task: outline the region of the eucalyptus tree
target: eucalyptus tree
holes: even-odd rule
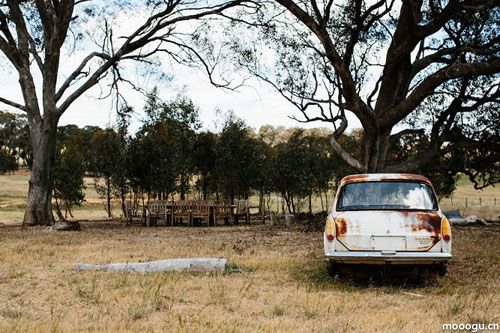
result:
[[[313,179],[313,173],[311,169],[310,160],[311,151],[306,142],[304,135],[304,130],[300,129],[296,129],[285,143],[280,143],[275,147],[276,151],[273,161],[275,171],[273,174],[274,177],[273,182],[275,190],[278,193],[284,198],[289,212],[295,214],[298,209],[298,203],[307,196],[312,194]]]
[[[201,194],[203,200],[206,200],[209,196],[217,191],[216,166],[216,161],[215,148],[217,140],[217,135],[209,131],[205,131],[197,134],[193,144],[193,149],[191,153],[191,157],[194,169],[197,174],[196,186]]]
[[[89,149],[91,155],[93,170],[97,176],[94,181],[95,188],[98,194],[106,200],[105,209],[109,217],[112,217],[113,179],[121,178],[124,161],[122,145],[122,140],[119,134],[112,128],[106,129],[95,132],[91,140]],[[104,186],[100,184],[101,178],[104,182]]]
[[[84,191],[85,187],[84,181],[85,171],[85,162],[78,142],[75,138],[71,138],[65,142],[58,141],[59,148],[56,154],[56,162],[54,172],[54,197],[56,205],[56,213],[60,220],[66,220],[68,212],[72,218],[72,208],[75,206],[80,206],[85,197]],[[60,203],[64,204],[65,214],[63,215],[61,211],[61,207]]]
[[[164,121],[169,128],[174,144],[175,167],[177,174],[177,191],[181,199],[184,200],[190,187],[189,183],[195,171],[193,151],[196,138],[196,131],[201,127],[201,123],[199,119],[199,109],[190,99],[185,96],[178,96],[175,100],[165,103],[162,107],[160,114],[160,120]]]
[[[5,111],[0,111],[0,147],[13,156],[17,164],[24,164],[31,167],[31,147],[28,132],[27,120],[24,114],[4,112]]]
[[[164,120],[158,120],[153,123],[144,125],[130,142],[128,147],[127,158],[128,163],[127,170],[127,174],[133,188],[139,189],[143,193],[147,194],[148,200],[151,198],[168,199],[171,194],[175,192],[176,188],[176,179],[178,175],[176,160],[176,144],[175,135],[176,133],[170,124]]]
[[[349,0],[338,1],[328,0],[271,0],[262,2],[259,15],[250,15],[242,11],[234,26],[241,26],[236,36],[225,43],[215,43],[229,48],[234,54],[234,62],[255,76],[269,83],[300,111],[297,120],[305,122],[320,121],[331,123],[334,130],[330,140],[333,150],[354,169],[361,172],[402,171],[415,171],[435,165],[438,159],[455,148],[466,148],[472,153],[482,150],[486,141],[490,147],[489,151],[498,151],[500,144],[495,135],[494,120],[499,108],[500,32],[498,25],[500,18],[500,2],[487,0],[384,0],[377,1]],[[392,142],[416,133],[426,137],[426,145],[417,156],[407,160],[388,161]],[[358,157],[351,155],[340,142],[349,120],[356,117],[363,129],[361,140],[362,152]],[[478,123],[488,134],[481,137],[475,127]]]
[[[255,188],[256,178],[259,177],[259,161],[260,159],[257,139],[250,136],[250,130],[243,120],[236,118],[231,112],[227,118],[217,140],[215,147],[215,170],[218,187],[223,197],[233,202],[235,198],[248,198],[250,194],[251,190]]]
[[[128,62],[154,63],[154,55],[160,53],[168,55],[176,62],[197,61],[209,74],[213,73],[213,65],[204,60],[196,50],[186,42],[190,37],[191,23],[203,17],[218,15],[245,0],[209,1],[171,0],[115,1],[66,0],[0,0],[0,51],[4,62],[10,66],[5,70],[17,73],[23,101],[15,101],[9,96],[0,96],[0,102],[27,114],[33,151],[33,163],[23,224],[49,224],[53,222],[50,211],[53,182],[53,169],[55,162],[57,125],[61,116],[68,110],[73,103],[101,81],[106,81],[108,87],[117,88],[121,82],[134,83],[124,75],[123,66]],[[74,68],[67,73],[62,67],[63,59],[75,60]],[[122,29],[116,27],[121,23]],[[120,97],[118,92],[116,100]]]
[[[0,175],[5,173],[8,172],[13,172],[18,169],[18,163],[17,165],[16,159],[12,154],[5,150],[0,148]]]

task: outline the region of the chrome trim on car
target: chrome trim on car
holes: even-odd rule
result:
[[[326,254],[326,258],[335,262],[344,263],[375,264],[387,263],[406,264],[434,264],[447,262],[452,257],[450,253],[409,252],[397,252],[394,254],[385,254],[383,252],[330,252]]]

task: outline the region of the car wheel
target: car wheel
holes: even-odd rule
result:
[[[446,264],[442,264],[437,266],[437,272],[440,277],[443,277],[447,272],[447,266]]]
[[[338,270],[336,264],[331,260],[327,260],[327,267],[328,273],[330,277],[334,277],[338,272]]]

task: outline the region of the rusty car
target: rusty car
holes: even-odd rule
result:
[[[451,257],[452,240],[450,223],[440,209],[436,194],[430,180],[424,176],[412,174],[358,174],[345,177],[340,181],[332,210],[326,221],[324,236],[324,247],[329,275],[335,276],[341,269],[355,265],[402,265],[406,267],[424,268],[433,274],[445,275],[447,263]]]

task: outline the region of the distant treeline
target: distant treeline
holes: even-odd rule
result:
[[[71,206],[80,204],[84,198],[84,175],[94,176],[97,192],[105,199],[107,212],[111,216],[111,202],[113,198],[138,202],[150,199],[191,198],[211,198],[232,200],[256,195],[260,197],[262,207],[271,194],[276,193],[283,197],[290,212],[295,213],[299,202],[315,194],[322,194],[329,190],[329,183],[350,172],[350,168],[336,156],[332,155],[329,140],[329,131],[325,129],[306,129],[263,126],[256,132],[231,113],[224,116],[222,130],[218,133],[202,131],[197,107],[187,98],[180,97],[170,102],[161,102],[154,92],[148,97],[144,111],[146,115],[138,132],[129,136],[128,129],[132,108],[123,108],[118,114],[118,119],[114,128],[103,129],[92,126],[80,128],[75,125],[60,126],[58,130],[58,151],[54,173],[54,194],[56,210],[60,216],[63,206],[71,215]],[[18,163],[24,163],[29,166],[31,162],[29,139],[26,129],[27,123],[24,116],[2,113],[1,138],[2,154],[14,162],[11,168],[15,169]],[[354,149],[356,139],[346,136],[344,140],[351,140]]]
[[[75,125],[59,126],[57,140],[56,167],[53,171],[55,207],[59,217],[63,219],[62,208],[71,215],[71,206],[80,204],[84,199],[84,175],[94,177],[96,190],[104,199],[107,212],[111,216],[113,198],[120,198],[123,210],[125,199],[137,204],[151,199],[190,198],[211,198],[232,200],[257,195],[262,209],[273,193],[283,197],[288,212],[297,213],[299,202],[307,201],[311,213],[311,196],[324,194],[342,177],[355,171],[336,155],[332,153],[330,142],[331,132],[326,128],[314,129],[286,128],[267,125],[255,131],[231,113],[224,116],[222,129],[217,133],[200,130],[201,126],[198,109],[191,100],[181,96],[170,102],[161,101],[154,90],[147,98],[144,110],[145,117],[139,130],[131,136],[128,129],[133,109],[126,107],[119,110],[115,127],[104,129],[92,126],[80,128]],[[0,112],[0,173],[15,170],[20,162],[30,166],[31,160],[31,151],[26,118],[21,115]],[[344,135],[339,139],[347,151],[355,156],[360,154],[361,131],[355,131],[348,135]],[[451,193],[455,187],[454,174],[430,174],[440,193]],[[402,143],[399,151],[405,154],[409,147]]]

